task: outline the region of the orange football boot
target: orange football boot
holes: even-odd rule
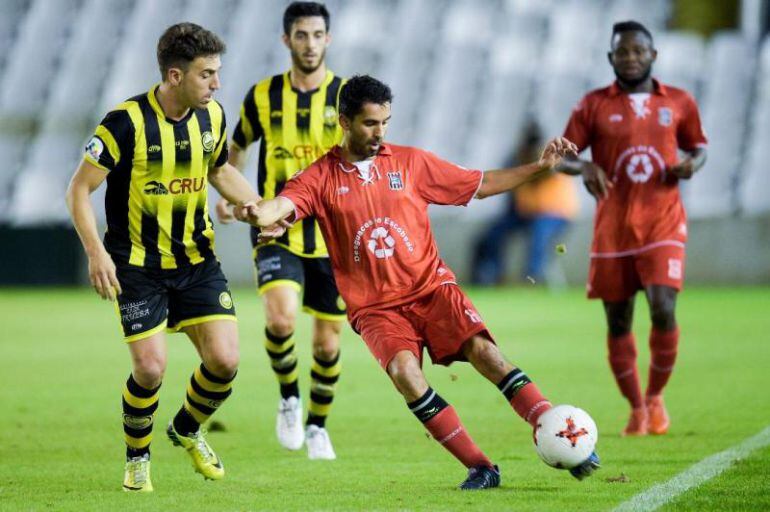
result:
[[[665,406],[662,395],[656,395],[645,398],[649,421],[649,433],[656,435],[662,435],[667,433],[670,425],[670,419]]]
[[[627,425],[622,431],[621,436],[643,436],[648,434],[648,413],[646,408],[643,406],[638,408],[633,408]]]

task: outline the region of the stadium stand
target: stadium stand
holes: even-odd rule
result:
[[[333,13],[330,67],[344,76],[363,71],[378,74],[392,85],[398,104],[389,134],[392,141],[423,146],[461,164],[483,167],[502,165],[511,152],[521,125],[532,116],[549,136],[561,133],[572,106],[588,89],[609,83],[613,77],[605,59],[611,23],[632,17],[646,23],[655,34],[660,55],[654,71],[662,80],[691,90],[699,100],[705,125],[712,141],[708,167],[684,190],[693,218],[721,217],[741,211],[752,215],[770,210],[770,195],[761,193],[770,178],[761,164],[761,148],[770,129],[770,49],[765,41],[758,66],[754,66],[756,48],[739,33],[722,33],[705,42],[700,36],[664,30],[672,9],[670,0],[650,0],[642,10],[633,0],[568,0],[557,2],[549,0],[490,0],[482,10],[471,0],[333,0],[326,3]],[[62,197],[69,176],[77,163],[82,143],[105,110],[158,80],[153,58],[157,39],[164,26],[183,19],[198,21],[221,33],[229,45],[222,74],[224,86],[219,95],[232,125],[244,93],[259,78],[286,69],[287,55],[280,39],[280,14],[287,0],[225,0],[217,3],[203,0],[6,0],[0,26],[0,126],[0,148],[6,161],[0,172],[0,222],[28,225],[67,222]],[[591,199],[583,193],[583,216],[592,214]]]

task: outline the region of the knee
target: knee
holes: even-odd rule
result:
[[[625,313],[610,315],[608,317],[608,326],[609,332],[612,337],[617,337],[624,336],[630,333],[632,328],[632,315],[624,312]]]
[[[219,351],[207,359],[204,363],[207,369],[215,375],[222,378],[227,379],[231,378],[236,374],[240,359],[239,351],[237,346],[226,350]]]
[[[654,327],[663,330],[670,330],[676,327],[675,312],[673,303],[669,301],[663,300],[651,304],[650,309],[651,320]]]
[[[295,313],[285,312],[280,312],[269,315],[267,319],[267,328],[270,333],[278,337],[286,337],[290,335],[294,332],[296,317]]]
[[[148,353],[135,354],[133,360],[133,372],[134,378],[140,386],[148,389],[152,389],[158,386],[162,381],[166,367],[166,358],[163,353],[147,352]]]
[[[338,324],[330,324],[316,330],[313,341],[313,356],[326,362],[335,358],[339,351],[339,339],[341,328]]]
[[[410,402],[416,400],[426,392],[428,387],[415,356],[409,352],[404,351],[397,354],[388,365],[387,372],[391,378],[399,392]]]

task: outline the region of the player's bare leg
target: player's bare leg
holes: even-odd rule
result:
[[[238,333],[236,322],[227,320],[214,320],[194,325],[188,326],[183,329],[195,346],[203,363],[193,372],[183,405],[168,426],[167,435],[174,444],[183,447],[191,457],[194,468],[207,479],[217,480],[224,477],[224,466],[205,438],[206,431],[201,427],[216,411],[232,392],[232,382],[236,375],[239,362]]]
[[[316,318],[314,321],[312,343],[313,349],[313,362],[311,368],[311,385],[305,433],[309,459],[334,460],[336,456],[328,432],[325,427],[325,422],[330,410],[341,369],[340,360],[340,335],[342,327],[341,322]]]
[[[613,302],[603,301],[608,327],[608,336],[607,341],[609,363],[617,384],[622,394],[628,401],[631,407],[629,420],[621,435],[626,436],[637,436],[648,435],[648,415],[641,391],[636,360],[637,356],[636,341],[631,330],[632,326],[634,309],[634,296],[624,301]]]
[[[453,407],[445,402],[428,384],[422,371],[419,360],[412,352],[405,350],[397,353],[388,365],[387,372],[397,389],[405,399],[410,410],[423,424],[433,437],[469,470],[468,478],[460,485],[460,489],[485,489],[499,486],[500,480],[499,471],[473,441],[462,424]]]
[[[675,309],[677,290],[668,286],[652,285],[645,288],[646,296],[649,304],[652,323],[652,328],[649,341],[651,354],[648,385],[645,395],[645,401],[649,417],[649,432],[658,435],[664,434],[669,430],[670,420],[663,399],[663,390],[672,373],[677,355],[679,332],[675,316]]]
[[[132,362],[132,371],[123,389],[123,420],[126,444],[126,463],[123,487],[124,491],[145,492],[153,491],[150,472],[150,446],[155,415],[158,406],[159,390],[166,367],[167,356],[164,332],[159,332],[146,338],[135,341],[128,344]]]
[[[463,344],[463,353],[476,370],[500,389],[518,415],[530,424],[533,428],[537,427],[539,417],[552,407],[551,403],[544,397],[538,388],[527,376],[524,372],[507,361],[496,345],[483,335],[475,335]],[[593,452],[586,461],[570,470],[571,475],[580,480],[591,475],[600,465],[598,456]]]
[[[265,345],[273,370],[279,383],[281,397],[279,401],[276,422],[276,435],[281,445],[290,450],[297,450],[301,448],[305,437],[302,422],[303,413],[298,384],[298,369],[294,333],[299,302],[298,286],[292,282],[272,287],[262,292],[266,319]]]

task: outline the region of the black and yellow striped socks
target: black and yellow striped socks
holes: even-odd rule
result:
[[[297,359],[295,349],[295,342],[293,338],[293,333],[283,337],[276,336],[265,329],[265,347],[271,362],[271,366],[276,376],[280,386],[280,391],[282,399],[287,399],[292,396],[299,397],[298,378]]]
[[[314,356],[311,368],[311,376],[310,399],[308,407],[308,412],[307,425],[316,425],[320,428],[324,428],[326,419],[330,411],[335,392],[336,385],[341,372],[340,351],[329,361],[322,360]]]
[[[155,414],[158,404],[160,385],[154,389],[145,389],[134,380],[133,375],[130,375],[124,387],[122,397],[123,425],[127,449],[126,454],[128,458],[138,457],[149,453]]]
[[[213,374],[202,364],[194,371],[187,388],[187,392],[184,404],[173,420],[174,428],[180,435],[187,436],[198,431],[200,425],[206,422],[232,393],[232,385],[235,375],[228,379],[222,378]]]

